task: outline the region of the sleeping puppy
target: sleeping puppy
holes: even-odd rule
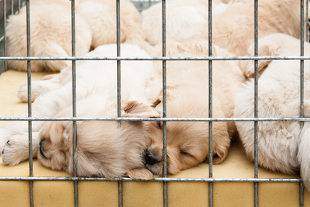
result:
[[[242,1],[237,1],[229,5],[225,11],[218,16],[213,17],[213,40],[215,44],[226,49],[235,55],[253,55],[254,50],[248,53],[247,49],[254,43],[254,5],[253,1],[240,0]],[[258,32],[260,38],[274,33],[284,33],[298,38],[300,34],[300,1],[292,0],[258,0]],[[204,30],[206,38],[208,36],[207,31],[209,30]]]
[[[196,61],[168,61],[167,66],[167,117],[185,118],[208,118],[208,63]],[[167,141],[168,163],[168,173],[175,174],[182,170],[194,167],[205,161],[208,157],[208,122],[197,122],[167,122]],[[232,117],[233,113],[233,101],[232,96],[245,80],[236,62],[234,61],[213,61],[213,117],[221,118],[226,117]],[[163,163],[162,151],[163,147],[162,142],[162,123],[155,125],[147,122],[143,125],[147,132],[146,136],[151,140],[150,144],[144,154],[144,158],[147,168],[155,174],[161,175]],[[235,128],[234,123],[220,122],[213,122],[212,144],[214,163],[218,164],[224,161],[228,153],[231,138],[234,136]],[[162,111],[162,95],[159,95],[153,105],[157,111]],[[215,47],[214,54],[219,55],[229,55],[225,50]],[[186,56],[191,54],[182,54]]]
[[[91,116],[100,115],[104,112],[108,113],[112,113],[111,106],[106,107],[106,102],[112,104],[116,109],[116,80],[117,76],[116,71],[116,61],[78,61],[76,70],[77,90],[76,96],[77,104],[77,116],[86,115]],[[66,68],[61,73],[51,77],[56,79],[52,90],[48,90],[39,95],[35,100],[32,108],[34,117],[55,117],[61,111],[67,108],[72,109],[72,88],[70,68]],[[155,73],[152,62],[148,61],[122,61],[122,100],[126,100],[133,99],[145,103],[154,96],[147,86],[151,83]],[[0,143],[5,144],[1,147],[3,163],[13,165],[17,164],[24,160],[28,159],[28,140],[27,125],[22,123],[9,123],[11,124],[0,129],[1,137]],[[137,46],[128,44],[121,44],[122,54],[127,57],[150,57],[146,52]],[[116,45],[103,45],[88,54],[89,56],[96,57],[100,56],[109,57],[113,57],[116,52]],[[33,122],[33,146],[34,152],[37,152],[39,147],[40,133],[43,123],[43,121]],[[51,79],[45,80],[48,86]],[[96,97],[101,99],[91,99],[87,101],[91,97]],[[66,113],[67,116],[72,114],[72,111]],[[88,106],[83,106],[85,101]],[[156,95],[159,93],[157,89]]]
[[[306,122],[301,125],[299,122],[289,121],[267,121],[263,122],[258,122],[258,159],[259,165],[268,169],[288,174],[294,174],[300,172],[308,190],[310,186],[309,152],[310,144],[309,140],[310,130],[309,123]],[[299,109],[300,101],[300,61],[273,60],[269,62],[260,76],[258,84],[258,117],[298,117],[300,113]],[[259,39],[260,50],[270,52],[274,55],[287,56],[295,56],[300,54],[300,40],[284,34],[275,34]],[[234,117],[253,117],[254,109],[254,96],[253,98],[254,85],[252,79],[244,85],[236,95]],[[254,129],[253,122],[235,122],[242,142],[248,157],[253,161],[254,143],[253,145]],[[309,62],[305,60],[304,97],[304,112],[306,117],[310,115],[309,107],[310,79]],[[305,42],[305,56],[310,55],[310,45]],[[253,72],[251,67],[248,72]]]
[[[70,2],[57,0],[47,1],[41,1],[37,0],[30,3],[31,8],[30,17],[30,52],[31,56],[49,56],[54,57],[67,56],[71,56],[71,17]],[[9,17],[6,30],[7,40],[7,56],[26,56],[27,47],[26,26],[26,9],[24,6],[17,15],[13,15]],[[91,44],[91,31],[89,26],[82,16],[77,13],[76,16],[76,54],[77,56],[85,54],[89,51]],[[70,62],[60,60],[54,61],[40,61],[31,61],[31,63],[33,72],[45,71],[50,72],[57,72],[68,66]],[[25,71],[27,70],[27,65],[26,61],[15,61],[8,61],[8,68],[16,70]]]
[[[90,26],[92,33],[92,40],[91,47],[95,48],[101,45],[106,44],[116,43],[116,1],[110,0],[79,0],[80,4],[78,6],[77,11],[83,16]],[[141,18],[139,13],[133,4],[133,3],[128,0],[122,0],[120,3],[120,36],[121,42],[133,43],[133,41],[139,41],[143,40],[143,35],[141,31]]]
[[[120,124],[116,122],[96,121],[79,121],[77,124],[77,149],[76,153],[77,163],[77,176],[103,176],[107,178],[111,178],[126,175],[132,178],[147,179],[151,179],[153,175],[144,165],[143,154],[150,141],[145,135],[145,129],[141,127],[143,122],[123,122]],[[72,122],[46,122],[43,126],[39,135],[40,139],[37,157],[40,163],[45,166],[55,170],[63,170],[73,175],[72,140],[73,131],[72,126]],[[99,117],[107,116],[112,117],[117,113],[116,108],[116,104],[110,104],[114,101],[103,99],[97,96],[93,96],[79,102],[79,110],[82,111],[81,116],[91,114],[91,110]],[[126,117],[135,116],[139,113],[145,117],[159,117],[160,115],[153,107],[144,105],[134,101],[125,103],[122,109],[122,115]],[[70,116],[71,108],[69,108],[57,115],[60,117]]]
[[[201,37],[205,30],[207,30],[206,23],[207,25],[208,8],[208,4],[206,0],[170,0],[172,1],[167,1],[166,6],[167,7],[166,12],[166,32],[168,43],[170,40],[179,41],[180,42]],[[162,26],[162,8],[161,3],[159,3],[142,12],[142,27],[145,34],[146,41],[153,45],[161,44]],[[226,4],[219,0],[214,0],[213,3],[213,14],[217,14],[223,12],[226,8]]]

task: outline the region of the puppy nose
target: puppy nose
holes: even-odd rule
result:
[[[145,150],[144,156],[144,160],[146,164],[151,165],[153,165],[160,162],[160,159],[153,154],[150,150]]]

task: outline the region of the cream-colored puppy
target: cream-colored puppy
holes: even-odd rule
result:
[[[225,4],[218,2],[213,3],[213,26],[212,31],[213,43],[223,48],[225,48],[234,55],[250,55],[254,52],[248,53],[247,49],[254,42],[254,5],[253,1],[237,0]],[[192,1],[177,0],[167,2],[166,9],[167,14],[166,21],[167,42],[173,40],[183,42],[190,39],[195,39],[208,38],[208,17],[207,1],[197,0]],[[299,38],[300,28],[300,2],[295,0],[260,0],[258,11],[259,22],[258,33],[260,37],[277,32],[285,33]],[[146,35],[146,40],[153,45],[161,44],[162,33],[161,6],[162,5],[158,4],[143,12],[142,17],[142,22],[143,30]]]
[[[208,118],[208,62],[204,61],[168,61],[167,66],[167,117],[184,118]],[[187,121],[183,122],[167,122],[167,129],[168,173],[175,174],[183,170],[196,166],[205,161],[208,157],[208,136],[208,122],[200,122]],[[213,61],[213,94],[212,99],[213,103],[212,112],[213,117],[232,117],[233,113],[233,95],[245,80],[236,61]],[[149,170],[155,174],[161,174],[163,163],[162,151],[163,147],[162,142],[162,126],[160,123],[156,126],[153,124],[145,123],[143,129],[147,132],[146,137],[152,139],[144,155],[146,166]],[[213,127],[212,140],[214,163],[218,164],[224,161],[228,153],[231,138],[234,134],[235,130],[233,123],[221,122],[214,122]],[[157,111],[162,111],[162,95],[160,95],[153,105]],[[220,56],[230,55],[225,50],[215,47],[213,53]],[[181,54],[187,56],[192,54]]]
[[[218,16],[213,17],[213,40],[215,44],[221,47],[226,48],[232,53],[236,55],[250,55],[254,53],[254,50],[248,53],[247,49],[254,41],[254,5],[253,1],[238,1],[229,5],[225,11]],[[260,38],[273,33],[284,33],[295,37],[299,37],[300,31],[300,1],[292,0],[258,0],[258,33]],[[207,30],[205,30],[205,37],[207,37]]]
[[[310,177],[309,153],[310,145],[309,139],[310,131],[310,125],[306,122],[300,126],[300,122],[293,121],[266,121],[262,122],[258,122],[258,161],[261,166],[274,171],[291,174],[296,173],[300,171],[307,188],[309,189]],[[269,62],[265,70],[261,75],[258,82],[258,116],[267,118],[298,117],[300,113],[300,61],[283,61],[278,60]],[[262,51],[270,51],[272,55],[289,56],[295,56],[300,54],[300,40],[294,38],[283,34],[274,34],[258,40]],[[234,117],[248,118],[253,117],[254,113],[254,99],[253,95],[254,87],[253,80],[244,85],[236,95]],[[247,155],[252,161],[254,154],[254,126],[253,122],[235,122],[241,139]],[[310,89],[310,64],[305,60],[304,103],[304,110],[306,118],[310,113],[309,97]],[[310,45],[305,42],[305,56],[310,55]],[[252,68],[248,70],[253,72]]]
[[[206,26],[208,13],[208,8],[207,1],[203,0],[171,0],[166,2],[166,30],[167,40],[183,41],[196,38],[201,36],[207,28]],[[159,3],[142,12],[142,22],[143,32],[145,33],[146,39],[151,45],[156,45],[161,43],[162,35],[162,19],[161,12],[162,8],[161,3]],[[214,2],[213,12],[215,14],[220,13],[224,11],[227,5],[218,0]]]
[[[35,1],[30,3],[31,8],[30,13],[30,56],[50,56],[54,57],[61,56],[71,56],[71,17],[70,2],[56,0],[51,1]],[[6,30],[7,39],[7,56],[26,56],[27,48],[26,17],[26,8],[23,6],[19,14],[10,16],[8,22]],[[91,31],[89,26],[85,20],[77,12],[76,17],[76,55],[83,55],[89,51],[91,43]],[[31,61],[32,71],[59,71],[67,66],[69,62],[57,60],[59,61]],[[16,70],[25,71],[27,70],[27,65],[26,61],[8,61],[8,68]]]
[[[143,154],[150,140],[145,137],[145,132],[138,126],[144,124],[140,122],[124,122],[120,125],[116,122],[92,121],[79,121],[77,124],[77,149],[76,153],[77,161],[77,175],[82,176],[104,176],[109,178],[126,175],[133,178],[149,179],[153,177],[152,173],[144,167]],[[46,122],[43,126],[39,136],[40,140],[37,156],[39,161],[45,166],[57,170],[64,170],[71,174],[73,173],[72,143],[73,137],[73,133],[72,122]],[[94,115],[97,117],[114,117],[117,113],[115,101],[100,97],[96,94],[78,102],[79,111],[81,111],[80,116]],[[160,114],[151,106],[147,106],[137,102],[125,102],[122,111],[122,116],[136,116],[136,113],[143,113],[143,117],[159,117]],[[71,116],[71,106],[58,114],[58,117]]]
[[[81,0],[77,11],[83,16],[90,26],[92,33],[92,48],[95,48],[103,44],[110,44],[116,42],[116,1],[110,0]],[[133,4],[128,0],[121,0],[120,3],[120,26],[121,42],[139,41],[143,40],[143,35],[141,31],[141,18],[139,13]]]
[[[92,116],[104,115],[108,116],[113,115],[112,107],[116,107],[116,61],[86,61],[77,63],[77,116],[81,116],[85,115]],[[33,117],[54,117],[61,111],[65,110],[65,116],[71,116],[72,91],[70,69],[69,67],[54,77],[60,82],[55,83],[58,87],[54,86],[53,90],[41,94],[33,103]],[[153,97],[152,92],[145,89],[154,75],[153,63],[149,61],[122,61],[122,100],[134,99],[146,103],[148,102],[148,97]],[[27,127],[16,123],[3,128],[0,130],[2,141],[4,147],[2,156],[4,164],[16,164],[28,158],[28,150]],[[150,58],[148,54],[138,47],[133,45],[125,44],[121,47],[123,55],[127,57],[145,57]],[[105,45],[99,47],[87,55],[93,57],[103,56],[106,57],[113,57],[116,53],[116,45]],[[38,151],[40,136],[39,131],[42,129],[42,135],[49,133],[49,130],[43,130],[42,127],[43,122],[33,122],[33,146],[34,152]],[[90,122],[93,124],[103,126],[98,128],[98,137],[92,137],[100,139],[101,135],[117,132],[117,123],[108,124],[105,122],[100,123],[94,122]],[[79,136],[83,140],[84,135],[92,132],[81,130]],[[133,113],[124,103],[124,113]],[[137,157],[141,157],[142,152],[138,152],[141,147],[137,144]],[[87,123],[79,123],[79,127],[87,126]],[[103,160],[105,151],[100,155]],[[79,166],[83,169],[90,169],[87,167]],[[116,159],[124,159],[116,155]],[[82,170],[80,174],[88,173]],[[109,133],[104,126],[111,130]],[[60,168],[53,165],[52,168]],[[113,174],[118,177],[121,174]],[[153,117],[154,112],[150,111]],[[110,165],[103,165],[103,168]],[[90,141],[90,145],[95,143]],[[124,170],[116,172],[122,173]],[[56,123],[50,123],[51,126]],[[96,126],[90,128],[96,129]],[[114,142],[111,139],[109,143]],[[110,176],[109,173],[104,176]],[[47,123],[45,126],[50,127]],[[143,141],[147,142],[147,138]],[[81,158],[85,158],[87,154]],[[68,162],[65,166],[69,166]],[[71,172],[69,168],[66,169]],[[158,93],[159,89],[155,92]]]

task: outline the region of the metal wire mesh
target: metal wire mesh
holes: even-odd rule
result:
[[[29,182],[29,206],[34,206],[33,187],[33,181],[72,181],[74,186],[74,206],[79,206],[79,196],[78,187],[79,181],[118,181],[118,206],[123,206],[123,182],[150,182],[145,180],[122,178],[109,179],[100,177],[77,177],[77,161],[76,157],[77,141],[77,121],[89,121],[93,120],[102,121],[117,121],[120,125],[124,121],[163,121],[162,139],[163,143],[163,177],[159,178],[155,178],[152,182],[161,182],[163,185],[163,206],[168,207],[168,182],[204,182],[208,183],[208,203],[210,207],[214,206],[213,197],[213,184],[216,182],[253,182],[254,194],[253,206],[259,207],[259,183],[299,183],[299,206],[304,206],[304,189],[301,178],[259,178],[258,157],[258,121],[298,121],[301,125],[305,122],[309,122],[310,118],[304,117],[304,60],[310,60],[310,57],[304,56],[304,44],[305,40],[310,40],[309,35],[310,28],[308,22],[308,12],[304,13],[305,7],[308,8],[308,1],[300,0],[300,56],[258,56],[258,0],[254,0],[253,14],[254,18],[254,47],[253,56],[233,57],[214,57],[212,53],[212,0],[208,0],[208,34],[208,57],[166,57],[166,0],[161,0],[162,4],[162,57],[143,58],[139,57],[130,58],[121,56],[121,23],[120,18],[121,12],[120,10],[121,0],[116,0],[116,35],[117,53],[115,58],[100,57],[77,57],[75,51],[75,0],[71,0],[71,26],[72,52],[71,57],[32,57],[30,50],[31,42],[30,29],[30,0],[2,0],[2,21],[1,28],[2,28],[0,41],[2,46],[0,60],[3,63],[2,68],[6,68],[6,61],[11,60],[27,61],[28,106],[28,112],[27,117],[0,117],[0,121],[28,121],[29,153],[29,177],[18,177],[14,176],[6,177],[0,177],[0,181],[25,181]],[[213,118],[212,85],[212,62],[221,60],[253,60],[255,72],[254,85],[254,111],[253,118]],[[167,117],[167,111],[166,100],[167,96],[166,71],[166,65],[167,61],[183,61],[185,60],[208,61],[208,66],[209,76],[208,83],[209,87],[208,118],[175,118]],[[300,60],[300,115],[297,117],[258,117],[258,60]],[[121,116],[121,103],[122,99],[121,88],[121,60],[160,61],[162,62],[162,69],[163,109],[161,118],[127,118]],[[31,87],[31,60],[68,60],[72,62],[72,117],[66,118],[41,118],[32,116]],[[180,121],[209,122],[209,167],[208,178],[169,178],[168,173],[167,150],[167,122],[181,122]],[[249,121],[254,123],[254,165],[253,178],[213,178],[213,163],[212,156],[213,152],[212,145],[212,134],[213,122],[230,122],[233,121]],[[117,113],[116,117],[77,117],[76,112],[76,61],[82,61],[85,60],[113,60],[117,61]],[[73,129],[73,147],[72,151],[73,155],[73,176],[69,177],[42,177],[34,176],[33,171],[32,126],[32,121],[72,121]],[[27,57],[6,57],[6,32],[5,34],[6,21],[9,14],[13,14],[19,10],[24,3],[26,4],[27,40]],[[160,1],[158,0],[135,0],[133,1],[140,11]]]

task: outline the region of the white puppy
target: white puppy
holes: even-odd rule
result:
[[[291,174],[298,172],[300,168],[301,175],[305,182],[307,188],[309,189],[310,185],[310,167],[309,163],[310,159],[309,153],[310,145],[309,137],[310,133],[310,125],[306,122],[300,126],[300,122],[289,121],[267,121],[263,122],[258,122],[258,146],[259,152],[258,157],[258,161],[261,166],[271,170]],[[298,117],[300,112],[299,110],[300,98],[300,61],[277,61],[268,61],[266,69],[260,76],[258,84],[258,117],[273,117],[279,118],[284,117]],[[266,55],[295,56],[300,54],[300,41],[287,35],[281,34],[275,34],[259,39],[260,51],[269,51]],[[243,86],[237,94],[235,102],[235,109],[234,116],[243,118],[245,117],[249,118],[254,116],[254,99],[253,95],[254,87],[253,81],[249,81],[246,85]],[[245,148],[248,157],[253,161],[254,143],[254,126],[253,122],[235,122],[242,142]],[[305,61],[304,98],[304,107],[305,117],[310,115],[310,98],[308,94],[310,93],[310,67],[309,62]],[[307,42],[305,45],[305,55],[310,56],[310,46]],[[253,72],[252,68],[248,70]]]
[[[30,3],[31,8],[30,15],[30,56],[50,56],[54,57],[61,56],[67,56],[71,55],[71,16],[70,3],[64,1],[55,0],[51,1],[35,1]],[[19,14],[10,16],[8,22],[6,30],[7,39],[7,56],[26,56],[27,47],[26,18],[26,8],[22,7]],[[85,20],[77,13],[76,16],[76,55],[83,55],[89,51],[91,42],[91,30]],[[32,71],[59,71],[67,66],[69,62],[63,61],[32,61]],[[27,70],[27,65],[26,61],[8,61],[8,68],[11,69],[25,71]]]

